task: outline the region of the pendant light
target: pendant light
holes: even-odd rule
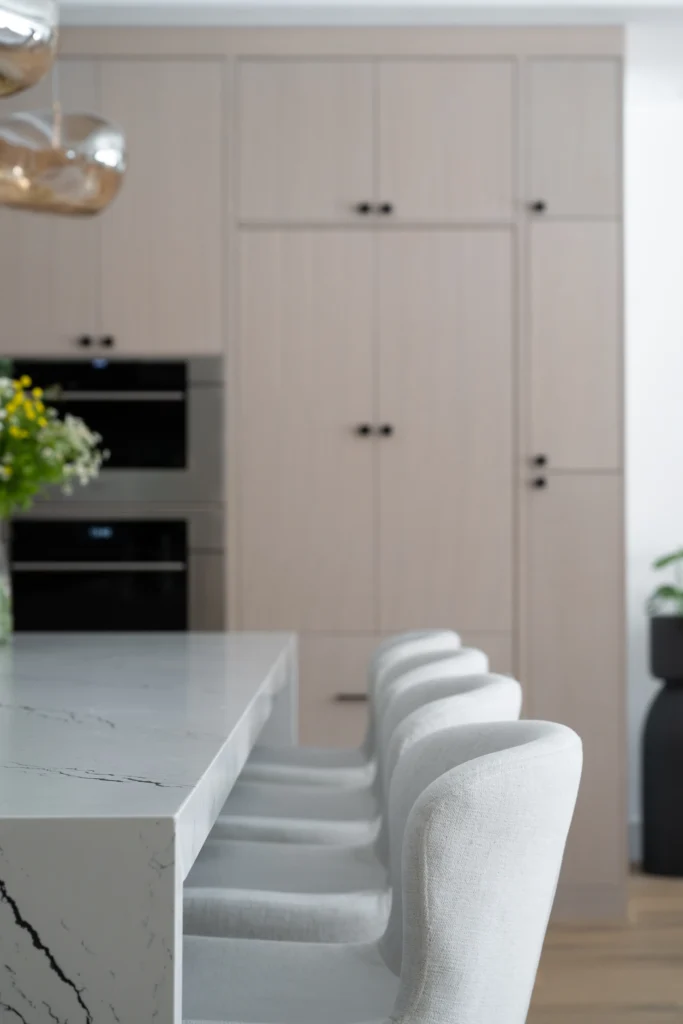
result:
[[[56,0],[0,0],[0,97],[8,96],[33,86],[45,75],[54,62],[58,33],[58,10]]]
[[[62,113],[58,103],[53,110],[13,114],[0,119],[0,204],[29,210],[71,215],[91,215],[100,212],[114,199],[122,183],[126,165],[125,139],[120,129],[105,119],[94,114]]]

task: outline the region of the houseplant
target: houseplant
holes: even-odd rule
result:
[[[32,380],[26,375],[15,381],[10,376],[0,376],[0,644],[9,640],[13,627],[11,581],[6,547],[7,523],[16,510],[29,508],[40,493],[50,486],[60,486],[64,492],[71,493],[75,484],[86,485],[97,476],[107,453],[100,448],[102,438],[91,431],[81,419],[67,414],[62,420],[55,408],[49,405],[50,393],[46,396],[40,388],[32,387]]]
[[[683,548],[657,559],[653,566],[655,570],[673,569],[674,581],[660,585],[650,599],[648,609],[650,616],[650,665],[653,676],[665,684],[655,697],[648,714],[643,735],[643,870],[653,874],[683,877],[683,816],[681,812],[681,793],[683,789]]]

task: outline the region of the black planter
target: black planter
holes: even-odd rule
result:
[[[647,873],[683,878],[683,617],[658,616],[651,619],[651,671],[665,683],[651,706],[645,726],[643,741],[643,868]]]

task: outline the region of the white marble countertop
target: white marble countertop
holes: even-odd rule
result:
[[[0,934],[4,938],[0,970],[0,1016],[37,1024],[63,1021],[72,1024],[180,1024],[182,1009],[182,886],[258,736],[266,726],[272,738],[291,743],[295,738],[296,694],[296,640],[288,634],[158,635],[18,635],[0,654]]]
[[[175,816],[253,703],[274,696],[269,681],[292,638],[278,634],[85,635],[18,635],[7,648],[0,648],[0,817],[48,817]]]

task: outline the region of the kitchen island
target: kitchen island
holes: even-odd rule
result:
[[[179,1024],[182,1019],[182,885],[258,736],[284,745],[295,741],[297,659],[295,638],[286,634],[151,634],[18,635],[0,654],[0,1019],[35,1024]]]

